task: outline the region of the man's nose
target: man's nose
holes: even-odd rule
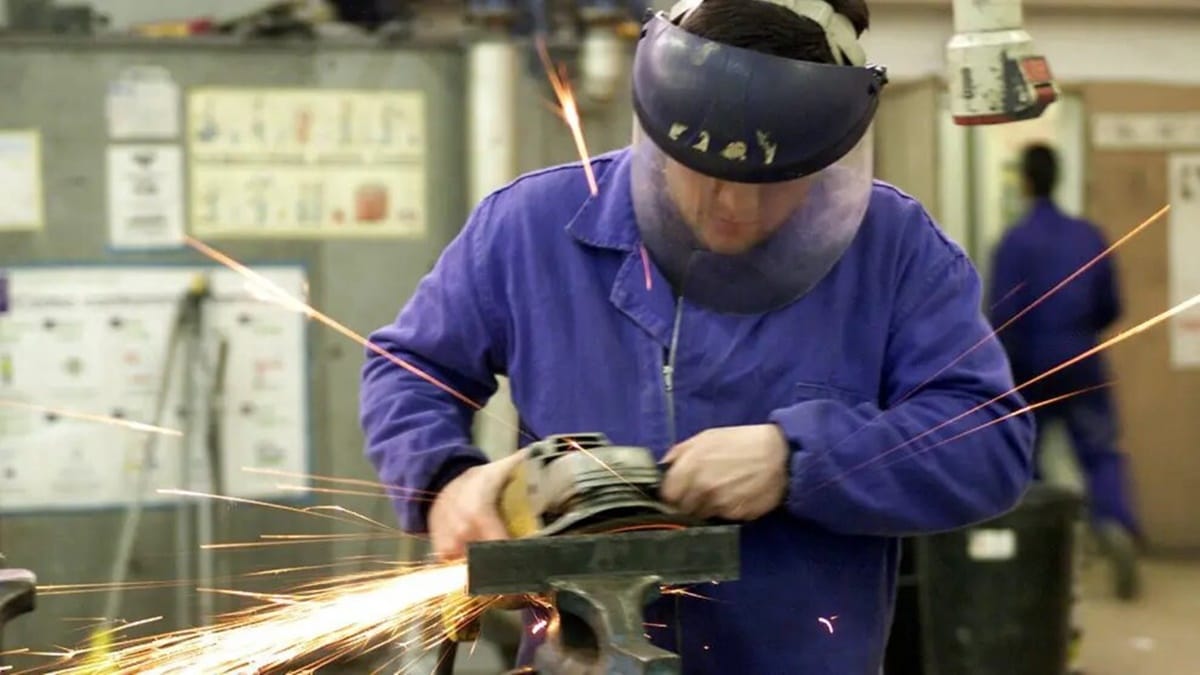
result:
[[[722,212],[743,215],[752,215],[757,213],[759,205],[759,192],[756,186],[722,182],[718,182],[716,188],[716,202]]]

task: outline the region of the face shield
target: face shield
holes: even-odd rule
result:
[[[647,250],[681,296],[718,312],[761,313],[786,305],[808,292],[828,273],[854,239],[870,199],[873,171],[868,132],[886,76],[881,68],[801,62],[716,43],[689,33],[661,15],[651,19],[639,44],[634,67],[635,136],[632,159],[631,190],[638,227]]]

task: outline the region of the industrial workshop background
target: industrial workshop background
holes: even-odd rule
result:
[[[0,226],[0,398],[101,405],[109,415],[152,419],[172,316],[198,270],[212,270],[213,320],[229,330],[226,359],[213,343],[178,352],[164,420],[189,430],[185,439],[159,438],[159,487],[177,487],[188,471],[171,456],[217,459],[218,481],[192,473],[192,489],[304,506],[336,504],[384,523],[394,522],[386,499],[303,490],[306,474],[373,481],[358,425],[359,345],[296,312],[247,296],[238,279],[182,245],[185,231],[306,295],[314,306],[360,334],[389,322],[480,198],[518,173],[578,158],[576,140],[550,104],[556,98],[528,34],[497,16],[466,22],[459,2],[395,2],[409,10],[397,24],[371,33],[312,20],[332,13],[315,2],[264,13],[250,0],[93,0],[85,13],[32,0],[0,0],[10,31],[0,33]],[[1043,119],[1004,127],[967,129],[951,124],[944,93],[944,48],[952,29],[946,0],[873,0],[868,54],[888,66],[892,80],[874,129],[877,175],[917,195],[987,274],[992,247],[1020,209],[1013,163],[1024,141],[1047,138],[1064,152],[1063,206],[1096,219],[1114,240],[1170,201],[1172,223],[1200,220],[1200,181],[1188,193],[1178,177],[1200,172],[1200,15],[1189,0],[1025,0],[1030,27],[1065,94]],[[390,537],[202,551],[202,544],[253,541],[264,535],[345,533],[330,520],[269,509],[236,508],[160,493],[133,509],[140,435],[0,409],[0,548],[12,564],[36,569],[42,583],[126,582],[225,578],[259,569],[343,561],[343,570],[372,555],[421,556],[424,552]],[[1121,413],[1150,545],[1165,556],[1200,551],[1200,426],[1194,422],[1200,392],[1194,323],[1157,329],[1113,351]],[[637,3],[579,2],[596,10],[550,36],[550,56],[567,65],[591,154],[623,146],[632,134],[628,71],[636,36]],[[1119,258],[1127,304],[1124,329],[1182,299],[1175,252],[1200,250],[1200,240],[1163,225],[1130,243]],[[78,645],[87,635],[85,618],[104,616],[111,592],[40,599],[37,611],[5,627],[3,645]],[[119,599],[122,616],[165,616],[156,629],[187,626],[237,605],[231,598],[165,585],[129,588]],[[345,205],[343,227],[290,221],[280,213],[322,209],[321,198]],[[178,36],[197,25],[166,23],[187,16],[226,19],[221,35]],[[497,454],[516,444],[500,428],[480,427],[482,442]],[[37,307],[38,322],[5,320],[8,303]],[[336,160],[320,164],[299,148],[311,136]],[[300,101],[312,115],[302,121],[280,114]],[[15,30],[21,17],[42,26],[41,34]],[[98,395],[124,387],[124,404]],[[508,3],[473,3],[484,12]]]

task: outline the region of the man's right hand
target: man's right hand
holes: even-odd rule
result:
[[[526,451],[519,451],[507,457],[469,469],[447,484],[435,499],[428,516],[429,531],[434,553],[444,560],[464,557],[467,543],[477,541],[507,539],[509,535],[499,512],[499,501],[505,485],[512,472],[526,456]]]

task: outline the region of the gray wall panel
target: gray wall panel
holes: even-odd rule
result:
[[[320,309],[363,335],[391,321],[466,216],[465,62],[460,49],[432,48],[412,51],[358,46],[287,47],[266,45],[214,46],[197,43],[0,42],[0,128],[37,127],[42,131],[47,227],[39,233],[0,233],[0,265],[45,262],[204,261],[191,253],[113,253],[106,250],[105,91],[108,82],[129,65],[165,66],[181,86],[238,86],[346,88],[421,88],[427,95],[429,233],[425,240],[334,241],[216,240],[209,243],[246,262],[301,261],[308,266],[312,302]],[[363,457],[358,421],[358,380],[363,348],[329,329],[313,324],[310,329],[311,424],[315,474],[374,480],[373,470]],[[47,584],[105,581],[123,514],[112,511],[0,517],[0,546],[13,564],[33,568]],[[545,109],[544,101],[554,99],[535,58],[529,58],[521,92],[519,171],[578,160],[573,140],[560,119]],[[3,637],[6,647],[78,644],[87,634],[71,618],[100,616],[103,594],[45,597],[35,613],[10,624]],[[366,554],[397,556],[410,549],[397,540],[261,548],[221,554],[232,574],[272,567],[319,564]],[[251,541],[263,533],[350,532],[321,520],[245,506],[217,508],[219,541]],[[170,508],[145,512],[129,581],[171,580],[175,577],[174,514]],[[585,133],[593,154],[624,145],[630,134],[627,82],[611,106],[584,109]],[[164,615],[158,631],[175,625],[173,590],[127,592],[122,614],[129,618]],[[386,523],[395,522],[386,500],[345,496],[323,496],[318,503],[335,503]],[[219,599],[217,610],[230,610],[241,604]]]

